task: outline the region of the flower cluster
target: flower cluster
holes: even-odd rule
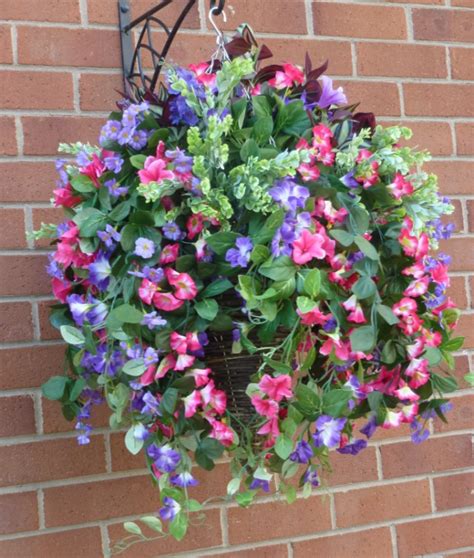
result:
[[[247,506],[261,489],[268,492],[278,472],[277,489],[293,500],[295,487],[288,479],[300,472],[299,484],[307,492],[319,485],[319,471],[327,465],[330,450],[355,456],[364,449],[376,429],[410,424],[416,443],[428,436],[425,421],[450,409],[444,394],[457,388],[453,378],[438,367],[453,364],[452,352],[460,348],[463,340],[452,335],[459,314],[447,293],[449,256],[435,253],[438,241],[449,237],[453,229],[439,219],[453,210],[448,200],[437,195],[436,178],[420,170],[428,155],[400,146],[400,140],[411,136],[407,128],[375,126],[373,115],[353,113],[342,90],[307,61],[305,69],[289,64],[258,69],[258,51],[250,50],[210,67],[206,62],[186,68],[168,67],[162,97],[137,104],[123,100],[100,132],[100,147],[78,144],[60,146],[68,157],[58,161],[59,181],[54,193],[54,205],[64,208],[67,218],[60,226],[43,226],[42,233],[53,238],[54,249],[47,268],[57,302],[50,318],[68,344],[69,375],[52,377],[42,388],[46,397],[61,401],[66,417],[76,418],[80,444],[86,444],[93,433],[88,422],[91,406],[106,401],[111,410],[110,426],[127,429],[125,444],[133,454],[143,451],[151,474],[160,488],[162,505],[155,523],[169,520],[171,533],[179,539],[185,534],[189,513],[200,505],[188,496],[197,482],[192,463],[210,471],[225,450],[232,461],[228,495]],[[218,372],[206,358],[224,338],[231,358],[253,358],[246,392],[252,418],[243,420],[233,411]]]

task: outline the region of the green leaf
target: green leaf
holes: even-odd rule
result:
[[[42,393],[44,397],[50,400],[58,400],[62,398],[64,394],[67,385],[69,381],[69,378],[65,376],[53,376],[45,383],[41,386]]]
[[[311,127],[311,123],[301,100],[295,100],[297,101],[292,101],[287,104],[281,104],[277,115],[275,128],[278,131],[295,136],[301,136],[307,129]]]
[[[155,223],[154,217],[152,211],[138,210],[133,213],[129,218],[129,222],[134,224],[154,227]]]
[[[270,115],[258,118],[253,127],[252,131],[252,135],[259,145],[265,145],[269,140],[272,134],[273,130],[273,117]]]
[[[312,269],[306,276],[304,280],[304,290],[311,298],[315,299],[319,295],[321,288],[321,272],[317,269]]]
[[[251,505],[254,499],[256,492],[257,491],[247,491],[245,492],[239,493],[235,495],[235,499],[239,506],[243,507],[247,507]]]
[[[76,401],[79,397],[86,386],[86,380],[83,378],[78,378],[74,383],[74,385],[71,390],[69,396],[69,400],[72,401]]]
[[[91,179],[87,176],[82,174],[77,175],[77,176],[70,178],[70,183],[74,190],[78,192],[83,193],[93,192],[97,190],[94,184]]]
[[[350,336],[351,347],[353,352],[359,352],[370,353],[373,349],[376,343],[376,339],[374,330],[372,326],[364,326],[354,329]]]
[[[242,129],[245,119],[247,107],[247,99],[243,98],[231,104],[231,110],[233,119],[237,124],[239,129]]]
[[[125,225],[121,231],[121,236],[120,243],[122,247],[125,252],[131,252],[135,247],[135,242],[140,236],[139,229],[137,225],[128,223],[130,224]]]
[[[254,247],[251,254],[251,261],[257,265],[262,263],[268,259],[270,255],[270,251],[269,250],[266,246],[259,244],[255,246]]]
[[[385,305],[381,304],[377,305],[377,311],[382,317],[389,325],[394,325],[398,323],[399,321],[398,317],[394,314],[390,307]]]
[[[474,373],[467,373],[464,377],[465,382],[472,386],[474,386]]]
[[[252,97],[252,102],[253,108],[255,115],[259,118],[271,116],[272,112],[272,108],[269,101],[267,97],[263,95],[260,95]]]
[[[373,245],[366,239],[363,236],[357,235],[354,240],[356,244],[359,248],[364,254],[366,256],[370,259],[375,261],[379,260],[379,256],[377,251]]]
[[[154,516],[145,516],[140,518],[141,523],[142,522],[148,527],[154,531],[161,533],[163,532],[162,521],[161,523],[160,519]]]
[[[340,229],[334,229],[329,232],[330,236],[336,240],[340,244],[345,247],[349,247],[354,241],[354,235],[344,230]]]
[[[259,148],[257,143],[254,139],[250,138],[245,141],[240,151],[240,156],[241,160],[245,163],[251,157],[258,157],[259,153]]]
[[[219,311],[219,306],[217,302],[213,299],[204,299],[206,300],[199,301],[194,304],[194,308],[198,315],[202,318],[209,321],[213,321],[217,315]]]
[[[178,399],[179,393],[177,389],[170,387],[165,391],[161,400],[160,407],[162,409],[167,413],[171,415],[174,413]]]
[[[281,434],[277,439],[275,446],[275,452],[281,459],[285,460],[289,457],[293,450],[293,444],[292,440],[285,435]]]
[[[60,328],[60,332],[63,338],[68,344],[76,346],[81,345],[85,342],[85,337],[82,332],[78,329],[72,326],[68,325],[62,325]]]
[[[383,400],[383,395],[382,393],[377,391],[372,391],[374,392],[369,393],[367,397],[369,406],[372,411],[377,412]]]
[[[427,359],[429,363],[430,366],[435,366],[439,364],[441,362],[442,358],[442,354],[440,350],[436,347],[428,347],[423,354],[423,357]]]
[[[129,160],[132,166],[137,169],[143,169],[146,158],[146,156],[144,155],[139,154],[131,156]]]
[[[313,309],[317,307],[317,303],[311,299],[307,297],[303,296],[299,296],[296,301],[297,305],[297,307],[300,311],[301,313],[305,314],[312,311]]]
[[[349,212],[349,224],[355,234],[359,234],[361,235],[367,232],[369,226],[370,220],[369,214],[366,209],[358,205],[352,205]]]
[[[358,299],[362,300],[370,297],[374,295],[377,291],[377,287],[374,281],[369,277],[365,276],[361,276],[353,286],[351,291],[356,295]]]
[[[140,535],[143,536],[143,534],[140,527],[134,522],[124,522],[123,525],[124,529],[128,532],[136,535]]]
[[[210,298],[215,297],[227,291],[232,288],[233,288],[233,284],[227,279],[217,279],[207,286],[200,294],[201,298]]]
[[[306,417],[315,415],[319,409],[320,403],[320,399],[316,392],[308,386],[300,383],[296,388],[295,393],[296,398],[299,405],[299,409]]]
[[[122,202],[115,206],[113,210],[109,213],[108,217],[113,221],[117,222],[122,221],[129,215],[131,208],[131,204],[130,199]]]
[[[106,222],[106,215],[97,209],[93,208],[86,208],[75,216],[73,220],[79,227],[81,236],[86,237],[90,237],[95,236],[98,231],[103,228]]]
[[[295,276],[296,267],[292,261],[288,256],[281,256],[275,259],[271,258],[264,263],[259,269],[260,274],[275,281],[285,281]]]
[[[394,363],[397,357],[397,354],[394,342],[390,338],[385,344],[382,351],[381,357],[383,362],[387,364],[391,364]]]
[[[463,337],[457,337],[449,340],[445,342],[441,345],[441,348],[445,351],[453,352],[458,350],[461,349],[464,343],[465,338]]]
[[[142,321],[144,316],[143,312],[139,310],[135,307],[129,304],[124,304],[115,308],[111,311],[110,316],[115,320],[117,320],[123,323],[138,324]]]
[[[336,389],[323,394],[322,409],[323,413],[335,417],[337,417],[344,413],[347,409],[347,405],[349,401],[353,395],[351,389]]]
[[[125,435],[125,445],[128,450],[131,454],[136,455],[140,452],[144,445],[144,441],[135,437],[134,432],[135,434],[135,425],[132,425]]]
[[[186,501],[185,500],[185,505],[186,509],[190,512],[195,512],[200,511],[203,507],[201,503],[194,499],[190,499]]]
[[[239,491],[241,483],[241,479],[239,478],[233,478],[227,485],[227,494],[229,495],[233,495],[237,493]]]
[[[450,393],[456,391],[458,388],[458,384],[455,378],[450,376],[446,377],[443,377],[433,372],[432,371],[430,378],[433,387],[440,391],[442,393]]]
[[[210,471],[214,468],[214,461],[219,458],[222,454],[224,450],[224,446],[216,440],[212,438],[206,438],[201,440],[196,450],[195,455],[196,462],[203,468]]]
[[[276,231],[281,225],[283,221],[284,217],[284,212],[281,208],[271,214],[264,222],[263,226],[259,227],[256,232],[252,235],[252,239],[255,245],[260,244],[265,244],[269,242],[274,236]]]
[[[224,255],[228,249],[233,247],[239,235],[235,233],[231,232],[220,232],[212,235],[206,238],[206,241],[208,245],[216,254],[220,255]]]
[[[138,359],[133,359],[126,362],[122,369],[123,372],[130,376],[137,377],[143,374],[147,367],[144,362],[143,358],[136,358]]]

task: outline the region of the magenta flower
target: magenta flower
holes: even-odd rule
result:
[[[164,180],[173,180],[175,176],[173,172],[167,169],[167,163],[165,160],[150,156],[145,160],[144,169],[138,171],[141,184],[148,184],[151,182],[159,183]]]
[[[326,256],[326,252],[323,248],[326,239],[321,235],[317,233],[313,234],[309,230],[304,230],[301,235],[293,244],[293,249],[292,258],[294,262],[300,265],[303,265],[309,262],[313,259],[322,259]]]
[[[293,395],[291,388],[291,377],[288,375],[283,375],[272,377],[266,373],[260,381],[258,385],[262,392],[266,394],[269,398],[278,402],[285,398],[291,398]]]

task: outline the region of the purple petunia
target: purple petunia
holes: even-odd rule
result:
[[[115,244],[115,242],[119,242],[121,238],[120,233],[113,227],[108,223],[104,231],[97,231],[97,235],[101,241],[102,240],[107,248],[112,248]]]
[[[229,262],[232,267],[247,267],[250,260],[251,252],[253,248],[253,243],[249,237],[241,237],[236,240],[235,248],[228,249],[225,258],[227,262]]]
[[[351,188],[357,188],[360,186],[359,182],[355,179],[354,175],[354,171],[350,171],[342,177],[341,176],[340,180],[346,187]]]
[[[193,164],[193,157],[189,156],[183,151],[178,148],[174,150],[167,150],[164,155],[169,159],[173,161],[174,166],[175,170],[179,173],[184,173],[191,172]]]
[[[89,265],[89,281],[100,290],[102,291],[106,290],[109,284],[112,271],[109,259],[105,253],[99,252],[97,257],[95,261]]]
[[[128,145],[134,149],[138,151],[144,148],[148,141],[148,133],[144,130],[133,130],[128,141]]]
[[[148,329],[152,330],[158,327],[162,327],[166,325],[167,321],[160,316],[156,311],[152,311],[152,312],[145,314],[141,324],[149,328]]]
[[[341,438],[341,433],[346,423],[347,419],[345,418],[334,418],[328,415],[321,415],[316,422],[316,432],[313,436],[314,443],[316,447],[324,447],[333,448],[339,445]]]
[[[312,468],[309,468],[305,473],[303,477],[303,482],[305,483],[309,483],[314,487],[318,487],[320,483],[317,471]]]
[[[191,473],[187,472],[182,472],[182,473],[171,475],[170,480],[171,484],[184,488],[184,487],[195,486],[200,483],[193,477]]]
[[[172,521],[177,515],[181,510],[181,506],[177,501],[170,497],[164,497],[163,502],[164,506],[159,510],[159,514],[162,519],[168,521]]]
[[[155,243],[147,238],[141,237],[135,241],[135,247],[134,254],[141,257],[145,259],[151,258],[155,252]]]
[[[321,76],[322,86],[322,90],[321,95],[319,99],[316,104],[319,108],[324,109],[328,108],[332,105],[341,105],[347,103],[347,98],[343,91],[342,87],[335,89],[333,87],[333,80],[327,76]]]
[[[144,405],[141,411],[142,414],[156,415],[159,414],[159,402],[150,392],[146,392],[143,397],[142,401]]]
[[[122,125],[120,121],[113,120],[109,120],[102,128],[100,134],[99,141],[100,145],[104,145],[108,141],[116,141],[122,128]]]
[[[352,442],[354,443],[347,444],[343,447],[342,448],[338,448],[336,451],[342,454],[345,454],[356,455],[361,451],[367,447],[367,443],[365,440],[359,439]]]
[[[313,456],[313,451],[309,443],[302,439],[297,445],[294,452],[290,455],[289,459],[294,462],[301,463],[308,463]]]
[[[267,480],[260,479],[256,478],[254,478],[250,484],[249,487],[251,490],[255,490],[262,489],[263,491],[268,493],[270,489],[269,481]]]
[[[120,186],[120,184],[117,180],[113,179],[111,179],[104,182],[109,194],[112,198],[118,198],[123,195],[126,195],[128,192],[128,187],[124,186]]]
[[[171,221],[165,224],[162,228],[163,234],[166,238],[170,240],[177,241],[183,239],[185,235],[180,229],[176,223]]]
[[[181,459],[180,453],[172,449],[172,448],[168,443],[160,447],[155,444],[151,444],[147,449],[147,453],[154,461],[155,466],[163,473],[170,473],[174,471],[180,463]]]
[[[144,354],[143,359],[144,357],[144,363],[147,367],[158,362],[159,358],[158,353],[156,350],[151,347],[149,347],[145,350]]]
[[[304,208],[306,201],[309,197],[310,194],[307,188],[299,185],[291,179],[284,179],[276,182],[275,185],[268,192],[274,201],[278,203],[278,205],[287,211],[296,212],[297,208]]]
[[[118,154],[114,154],[104,158],[104,163],[107,169],[111,171],[115,174],[119,174],[121,170],[124,162],[123,158],[119,155]]]
[[[375,416],[372,416],[368,421],[366,425],[360,429],[360,432],[366,436],[369,440],[372,437],[375,432],[377,428],[377,425]]]

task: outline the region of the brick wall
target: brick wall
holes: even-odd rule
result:
[[[443,247],[453,254],[452,292],[462,311],[460,330],[467,343],[456,359],[456,373],[463,389],[455,394],[450,425],[433,424],[431,439],[421,446],[412,446],[406,430],[379,435],[359,458],[337,455],[330,489],[289,507],[265,497],[249,510],[209,505],[206,525],[195,525],[184,542],[163,541],[133,547],[122,556],[197,556],[294,558],[364,556],[473,556],[470,430],[473,425],[472,410],[473,391],[461,379],[474,363],[474,133],[474,59],[470,44],[474,39],[474,0],[377,0],[343,1],[279,0],[228,0],[229,30],[243,20],[250,23],[280,59],[302,63],[306,49],[316,64],[330,58],[330,73],[365,110],[374,110],[385,124],[403,122],[415,130],[415,143],[430,149],[434,157],[429,167],[439,175],[443,191],[454,199],[457,235]],[[0,0],[0,363],[0,557],[88,558],[108,555],[110,544],[122,536],[121,521],[157,509],[157,499],[140,460],[125,453],[121,434],[108,432],[106,413],[99,410],[90,446],[78,447],[70,425],[62,419],[58,406],[42,399],[38,386],[62,367],[62,345],[46,318],[51,297],[44,269],[47,245],[27,240],[24,232],[61,217],[48,203],[54,182],[54,158],[58,141],[95,140],[101,122],[113,105],[121,80],[115,0]],[[175,60],[186,63],[206,58],[214,44],[202,3],[191,15],[172,52]],[[203,476],[197,498],[225,492],[226,466],[220,465],[212,475]],[[133,0],[135,14],[154,4],[153,0]]]

